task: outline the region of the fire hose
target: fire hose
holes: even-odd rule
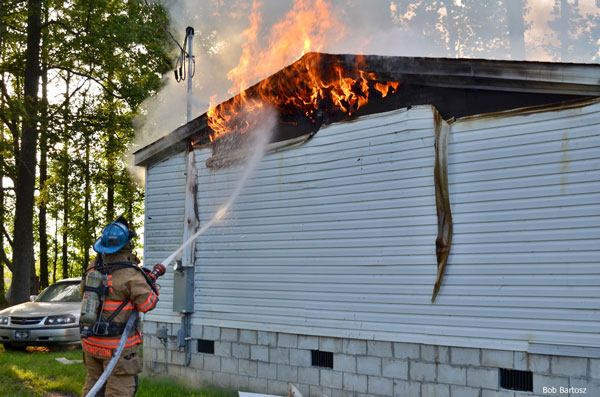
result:
[[[207,230],[211,226],[223,218],[236,199],[245,183],[259,163],[264,153],[264,148],[270,139],[274,121],[273,117],[267,117],[262,127],[264,131],[260,134],[254,151],[249,159],[239,182],[226,204],[219,209],[210,221],[209,221],[195,233],[176,250],[172,253],[160,264],[155,265],[149,276],[155,280],[166,272],[165,266],[169,265],[181,251]],[[86,397],[94,397],[104,384],[110,375],[122,353],[128,333],[130,332],[137,314],[135,309],[128,321],[118,346],[112,358],[101,376]]]
[[[138,310],[134,309],[128,320],[118,345],[111,359],[105,369],[103,373],[85,397],[94,397],[99,390],[103,387],[108,377],[109,377],[117,363],[124,349],[125,344],[129,333],[133,327],[135,320],[137,316],[137,311]]]
[[[138,313],[136,309],[134,308],[131,315],[128,319],[122,334],[118,345],[111,359],[100,377],[85,397],[95,397],[98,392],[104,385],[117,363],[124,349],[128,336],[134,325]],[[149,277],[155,281],[166,272],[166,268],[161,264],[156,264],[149,276]]]
[[[212,219],[208,222],[186,241],[175,251],[164,260],[162,264],[155,265],[153,271],[149,276],[155,279],[167,272],[165,266],[169,265],[182,250],[190,244],[200,235],[215,223],[221,219],[228,210],[239,193],[244,183],[249,176],[254,167],[247,167],[242,178],[241,182],[237,187],[228,201],[215,215]],[[118,346],[112,358],[101,376],[86,397],[94,397],[104,384],[114,368],[123,350],[127,336],[133,325],[137,312],[133,312],[128,321]],[[251,164],[255,165],[262,154],[260,150],[258,154],[254,154]]]

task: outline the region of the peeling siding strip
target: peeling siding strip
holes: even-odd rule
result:
[[[192,235],[196,233],[198,226],[198,207],[197,203],[198,177],[198,173],[195,164],[194,147],[188,147],[186,153],[185,159],[186,163],[186,191],[184,201],[184,217],[185,217],[182,243],[188,240]],[[195,242],[191,242],[182,252],[182,266],[194,266],[195,256]]]
[[[450,205],[448,182],[448,163],[447,159],[448,145],[448,138],[450,131],[449,125],[445,123],[437,110],[433,109],[435,134],[435,156],[434,175],[436,202],[438,225],[438,233],[436,241],[437,275],[432,294],[431,301],[434,302],[439,292],[443,279],[451,246],[452,238],[452,217]]]

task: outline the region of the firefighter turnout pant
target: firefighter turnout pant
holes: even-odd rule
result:
[[[137,374],[141,372],[138,354],[139,349],[139,345],[135,345],[124,349],[122,354],[111,374],[108,378],[103,388],[98,392],[97,397],[130,397],[134,396],[137,388]],[[87,372],[82,396],[86,396],[103,373],[110,360],[110,357],[102,357],[83,351],[83,359]]]

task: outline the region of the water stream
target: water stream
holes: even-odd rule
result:
[[[254,147],[245,165],[243,173],[227,202],[214,214],[214,216],[176,250],[172,253],[161,263],[167,267],[177,256],[184,249],[212,226],[223,218],[229,210],[239,195],[242,189],[260,163],[264,155],[265,149],[270,140],[275,122],[274,117],[267,114],[253,132],[254,138]]]

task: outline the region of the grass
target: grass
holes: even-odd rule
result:
[[[54,358],[63,357],[72,360],[81,360],[81,350],[52,350],[45,348],[28,348],[27,351],[1,351],[0,356],[0,390],[3,390],[3,395],[21,397],[53,395],[48,392],[56,391],[54,395],[73,396],[78,396],[81,392],[85,377],[85,369],[83,364],[75,364],[65,365],[58,362]]]
[[[2,396],[21,397],[44,397],[79,396],[83,388],[86,372],[83,363],[77,363],[66,365],[59,363],[54,359],[62,357],[72,360],[82,360],[82,353],[80,349],[60,349],[36,348],[28,347],[26,351],[7,351],[0,347],[0,388]],[[198,397],[233,397],[237,393],[211,388],[201,390],[186,386],[172,379],[160,379],[146,377],[142,375],[136,397],[169,397],[173,396]]]

